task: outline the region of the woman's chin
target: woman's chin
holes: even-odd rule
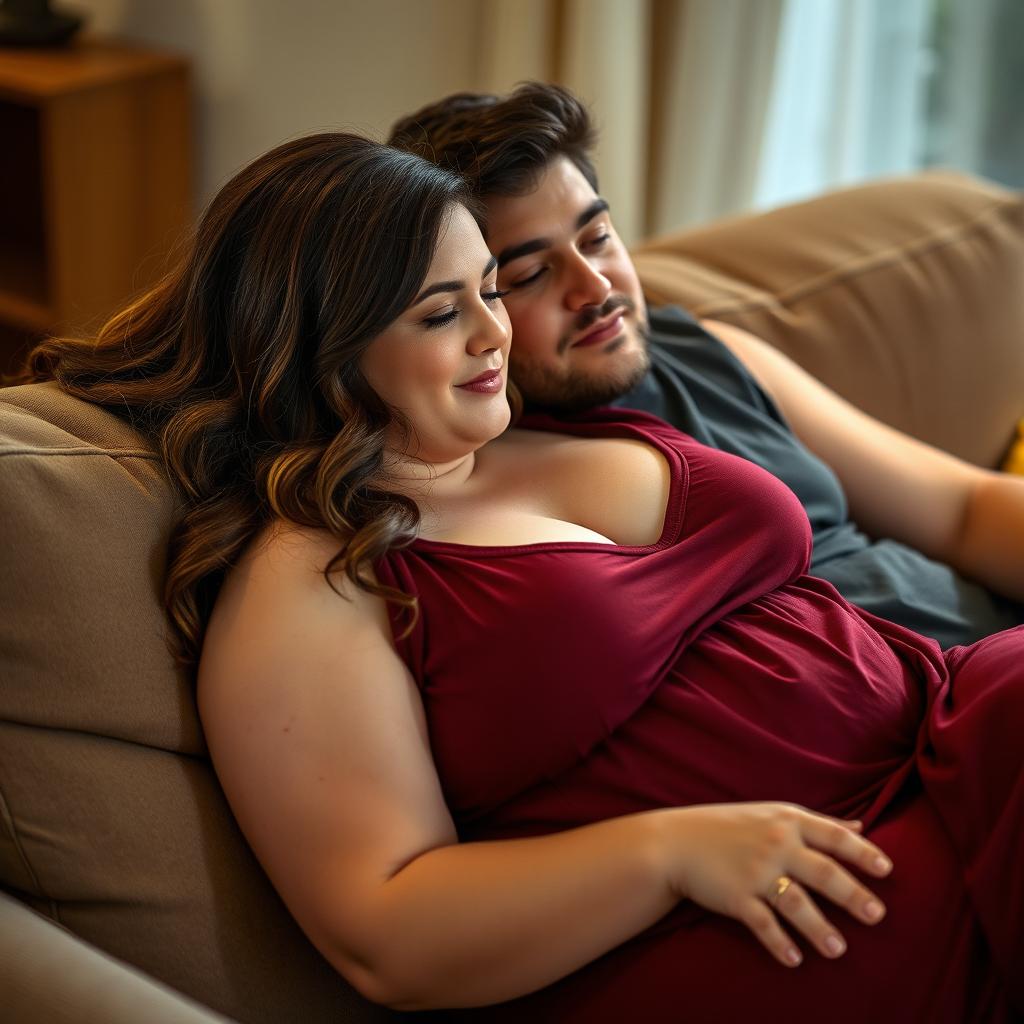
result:
[[[472,424],[466,424],[464,428],[458,432],[457,439],[451,449],[451,459],[462,457],[478,450],[505,433],[511,422],[511,412],[506,403],[503,403],[503,409],[496,411],[495,415],[480,419]]]
[[[489,409],[481,409],[476,416],[466,422],[464,428],[459,431],[461,437],[473,445],[474,450],[502,435],[508,428],[511,421],[511,410],[503,395],[495,395]]]

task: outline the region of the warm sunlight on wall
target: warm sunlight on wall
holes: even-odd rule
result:
[[[203,204],[236,168],[286,138],[320,129],[344,127],[382,138],[395,118],[450,91],[476,88],[478,0],[375,0],[371,3],[336,0],[213,0],[76,0],[76,9],[88,15],[87,30],[176,49],[192,59],[196,100],[197,201]]]

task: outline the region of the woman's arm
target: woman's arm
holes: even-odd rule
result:
[[[292,534],[269,542],[227,580],[208,630],[198,681],[200,710],[214,764],[239,823],[273,883],[313,943],[368,999],[405,1009],[478,1005],[523,995],[576,969],[641,931],[686,897],[741,919],[783,963],[792,944],[762,898],[782,873],[816,888],[867,922],[870,893],[816,846],[871,872],[876,849],[842,824],[787,805],[733,805],[647,811],[539,838],[459,844],[432,761],[423,710],[415,685],[394,651],[382,603],[346,587],[348,599],[335,595],[318,573],[333,551],[333,543]],[[796,883],[776,908],[825,953],[825,938],[835,932]]]
[[[760,803],[669,808],[620,817],[538,838],[475,843],[441,848],[420,856],[379,891],[381,923],[391,934],[401,929],[404,941],[390,955],[395,980],[408,979],[411,998],[391,1001],[401,1010],[479,1005],[523,995],[568,974],[642,931],[685,897],[742,922],[784,966],[797,967],[802,955],[780,925],[776,911],[808,938],[822,955],[833,958],[845,953],[845,940],[809,897],[807,888],[817,889],[866,924],[876,924],[885,914],[881,902],[822,850],[851,861],[870,874],[882,876],[892,867],[882,853],[847,825],[791,805]],[[782,875],[794,880],[773,911],[766,899]]]
[[[1024,601],[1024,478],[982,469],[898,431],[856,408],[786,356],[749,332],[725,323],[707,320],[702,325],[727,345],[772,397],[802,442],[832,468],[843,485],[853,520],[871,536],[896,539],[1009,597]]]

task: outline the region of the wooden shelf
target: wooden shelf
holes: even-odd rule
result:
[[[52,309],[41,304],[22,297],[17,291],[5,291],[0,288],[0,320],[16,330],[32,335],[37,334],[41,335],[52,329],[56,319]]]
[[[180,57],[134,44],[83,36],[64,47],[44,48],[10,48],[0,50],[0,98],[17,102],[37,103],[42,99],[48,99],[101,87],[135,83],[146,77],[175,71],[183,67],[185,62]]]
[[[0,364],[10,364],[12,338],[20,346],[47,332],[71,332],[92,327],[154,281],[164,267],[163,257],[192,220],[192,127],[188,62],[179,56],[128,43],[85,37],[66,47],[0,49],[0,239]]]

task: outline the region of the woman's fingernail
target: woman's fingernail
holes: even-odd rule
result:
[[[824,944],[827,951],[833,956],[840,956],[845,950],[845,945],[841,939],[835,935],[830,935],[825,940]]]
[[[875,858],[874,865],[877,870],[887,872],[892,868],[892,862],[887,858],[883,856],[879,856]]]
[[[865,905],[864,910],[865,916],[872,920],[877,920],[882,916],[884,908],[878,901],[872,900]]]
[[[801,956],[798,950],[791,946],[786,952],[785,955],[787,962],[794,966],[799,965],[801,961]]]

